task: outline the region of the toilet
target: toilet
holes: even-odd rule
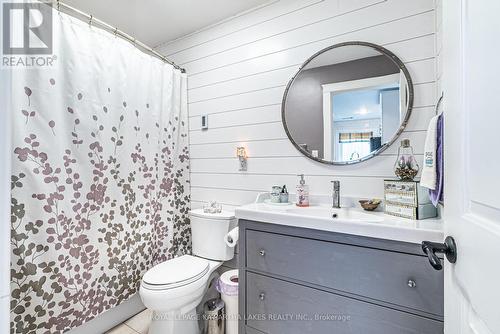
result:
[[[224,241],[226,234],[238,224],[232,212],[223,211],[219,213],[205,213],[201,208],[190,212],[192,239],[192,255],[184,255],[164,262],[155,266],[146,272],[142,279],[139,293],[144,305],[154,312],[148,334],[200,334],[196,309],[206,292],[213,273],[223,262],[234,258],[234,248],[228,247]]]

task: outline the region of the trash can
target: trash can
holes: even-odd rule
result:
[[[221,294],[221,298],[225,305],[226,321],[226,334],[238,334],[238,322],[239,318],[238,311],[238,270],[231,270],[222,274],[219,280],[217,285],[217,289]]]
[[[225,311],[224,306],[225,306],[223,301],[219,299],[212,299],[207,301],[204,305],[204,324],[202,334],[224,334],[224,320],[225,316],[224,311]]]

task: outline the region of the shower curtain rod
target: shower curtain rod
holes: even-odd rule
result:
[[[112,33],[116,36],[118,36],[132,43],[137,47],[142,49],[148,52],[154,56],[171,65],[175,68],[179,70],[183,73],[186,73],[186,70],[156,51],[152,48],[133,37],[115,27],[112,26],[96,18],[91,15],[81,11],[61,1],[57,0],[51,0],[57,6],[57,10],[60,11],[64,8],[68,11],[75,13],[83,17],[88,20],[89,25],[96,25],[96,24]]]

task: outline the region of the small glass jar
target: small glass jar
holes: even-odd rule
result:
[[[275,203],[280,203],[281,192],[282,188],[281,186],[273,186],[270,195],[270,202]]]
[[[415,158],[412,146],[410,144],[410,139],[405,139],[401,141],[401,145],[398,151],[398,156],[396,160],[394,165],[394,169],[395,175],[399,178],[404,181],[411,181],[415,178],[419,171],[419,166]]]

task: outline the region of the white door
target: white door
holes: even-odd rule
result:
[[[445,102],[445,162],[446,166],[445,197],[445,233],[455,238],[458,251],[456,264],[445,263],[445,334],[500,334],[500,0],[443,0],[444,6],[443,62],[444,66],[443,79]]]

